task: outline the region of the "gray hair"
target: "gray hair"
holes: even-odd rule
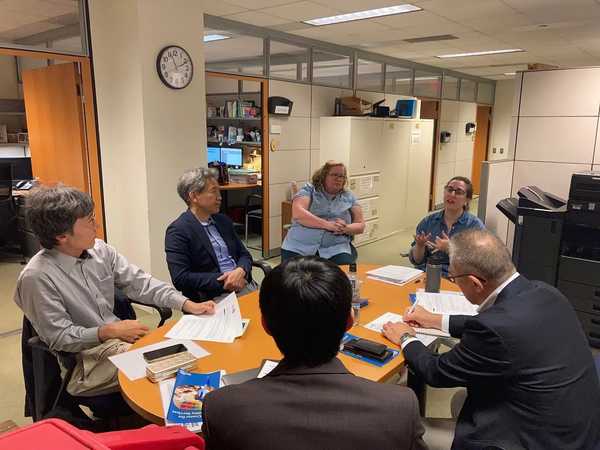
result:
[[[26,200],[26,212],[29,223],[33,231],[39,239],[42,246],[47,249],[51,249],[57,245],[57,236],[71,232],[77,219],[87,217],[94,212],[94,204],[92,199],[88,194],[71,187],[60,185],[51,187],[43,186],[32,191]]]
[[[185,172],[179,179],[177,186],[177,192],[184,202],[189,206],[190,200],[189,194],[196,192],[202,192],[210,180],[217,180],[217,176],[214,169],[201,167],[200,168],[192,169]]]
[[[466,273],[472,274],[492,282],[502,282],[516,271],[512,262],[510,254],[503,242],[497,237],[489,231],[482,229],[468,229],[453,236],[450,240],[449,248],[450,260],[455,269],[460,271],[461,274]]]

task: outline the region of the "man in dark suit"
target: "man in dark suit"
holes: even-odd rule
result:
[[[244,294],[256,289],[251,276],[252,258],[235,232],[232,221],[223,214],[219,214],[221,199],[218,182],[214,174],[210,169],[198,168],[182,174],[177,187],[178,193],[189,208],[167,227],[165,242],[165,248],[168,267],[174,286],[186,296],[204,301],[233,291]]]
[[[600,389],[591,353],[579,322],[568,300],[556,289],[542,282],[528,280],[516,273],[507,249],[499,239],[486,230],[468,230],[454,236],[450,242],[449,279],[457,284],[470,302],[480,306],[477,316],[444,316],[431,313],[418,306],[404,315],[405,320],[415,326],[441,329],[462,340],[451,351],[440,355],[435,354],[413,338],[415,331],[409,326],[402,323],[384,325],[384,335],[401,346],[410,368],[431,386],[440,387],[467,386],[467,399],[458,417],[452,449],[469,450],[490,447],[509,450],[530,449],[593,449],[600,438]]]
[[[416,397],[409,389],[392,385],[379,384],[352,375],[336,357],[344,332],[352,326],[351,303],[352,292],[347,276],[332,262],[313,256],[290,259],[277,267],[263,280],[260,293],[260,304],[263,327],[274,339],[284,358],[274,370],[263,378],[223,388],[206,395],[203,405],[203,431],[208,448],[233,450],[244,449],[314,449],[425,449]]]

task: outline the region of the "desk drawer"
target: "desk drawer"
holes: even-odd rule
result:
[[[565,280],[577,283],[582,283],[600,287],[600,261],[596,261],[577,258],[564,256],[560,256],[558,280]]]
[[[600,317],[578,311],[576,311],[578,317],[582,325],[587,338],[591,346],[598,348],[600,348]]]
[[[561,280],[558,283],[558,288],[569,300],[575,309],[584,312],[592,314],[600,315],[600,287],[593,286]]]

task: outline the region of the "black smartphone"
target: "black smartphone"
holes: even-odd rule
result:
[[[158,349],[146,352],[142,354],[145,361],[150,362],[163,357],[172,355],[183,352],[187,350],[186,345],[181,344],[174,345]]]

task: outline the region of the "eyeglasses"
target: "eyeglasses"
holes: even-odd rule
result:
[[[479,280],[480,282],[485,283],[488,281],[474,274],[470,273],[465,273],[467,274],[453,275],[448,274],[447,278],[450,282],[455,283],[457,278],[460,278],[468,276],[472,276]]]
[[[344,174],[339,174],[329,173],[328,175],[335,178],[340,179],[345,179],[346,177],[346,175]]]
[[[457,196],[463,196],[467,193],[462,189],[458,188],[454,188],[450,186],[445,186],[445,188],[444,189],[446,193],[450,194],[454,193]]]

